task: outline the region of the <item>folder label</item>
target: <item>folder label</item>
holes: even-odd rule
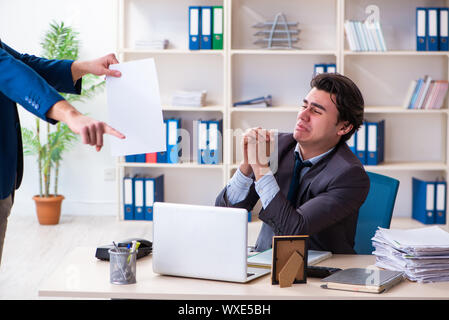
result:
[[[357,132],[356,147],[357,156],[362,164],[366,164],[366,152],[367,154],[366,147],[366,125],[362,124]]]
[[[133,179],[129,177],[124,177],[123,182],[123,190],[124,212],[124,219],[127,220],[133,220],[134,218],[134,207],[135,209],[134,202],[134,186]]]
[[[440,11],[436,8],[429,8],[428,11],[428,38],[427,36],[428,44],[428,48],[426,48],[430,51],[438,51],[439,42],[438,35],[438,11]]]
[[[195,8],[192,8],[190,11],[190,35],[193,36],[198,36],[199,34],[199,27],[198,23],[199,19],[199,9]]]
[[[144,207],[143,194],[143,180],[140,178],[136,178],[135,181],[135,195],[134,193],[135,199],[135,212],[134,219],[139,220],[143,220],[144,216],[144,212],[143,205]]]
[[[179,136],[178,134],[181,121],[180,119],[166,119],[167,125],[167,131],[168,129],[167,136],[167,163],[179,163],[181,154],[180,146],[178,144],[179,140]]]
[[[448,44],[449,36],[449,29],[448,31],[449,23],[449,8],[445,7],[447,8],[440,8],[439,11],[439,50],[442,51],[448,51],[449,49],[449,42]]]
[[[124,182],[124,204],[127,205],[131,205],[133,204],[132,195],[132,180],[128,178],[127,180],[125,177]]]
[[[211,34],[211,9],[209,8],[203,8],[202,11],[202,36],[210,36]]]
[[[437,10],[429,9],[428,13],[429,15],[429,36],[437,36]]]
[[[368,125],[368,143],[367,148],[369,152],[376,152],[377,150],[377,125]]]
[[[448,184],[444,181],[436,182],[436,195],[435,208],[436,206],[435,223],[438,224],[446,224],[446,184]]]
[[[327,73],[336,73],[336,65],[334,64],[328,64],[326,70]]]
[[[323,64],[315,64],[314,68],[315,70],[314,69],[315,75],[321,74],[326,72],[325,68],[326,66]]]
[[[152,180],[146,180],[146,188],[145,192],[146,200],[146,206],[148,207],[152,207],[154,203],[154,181]]]
[[[425,37],[426,35],[426,22],[425,24],[426,18],[426,11],[424,10],[417,10],[417,36],[420,37]]]
[[[206,149],[207,147],[207,123],[203,122],[200,122],[199,125],[199,146],[198,144],[199,149]]]
[[[218,124],[216,123],[210,123],[209,126],[209,148],[212,150],[217,150],[218,148]]]
[[[428,183],[426,187],[426,209],[428,218],[433,216],[434,204],[434,197],[435,193],[434,184],[430,183]]]
[[[136,180],[135,183],[135,205],[139,207],[142,207],[143,205],[143,184],[141,180]]]
[[[362,124],[358,132],[357,147],[358,150],[365,150],[365,135],[366,129],[364,124]]]
[[[445,185],[443,184],[437,184],[436,199],[436,210],[441,211],[445,210]]]
[[[176,121],[168,121],[168,144],[171,145],[176,145],[177,143],[177,125],[178,125]]]
[[[214,23],[213,32],[215,34],[223,34],[223,23],[222,25],[223,17],[223,9],[221,8],[214,8],[214,15],[213,19]]]
[[[444,37],[448,37],[448,11],[446,10],[441,10],[440,15],[440,36]]]

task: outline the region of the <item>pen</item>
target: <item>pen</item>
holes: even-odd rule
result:
[[[119,248],[118,247],[114,241],[112,241],[113,244],[115,248],[117,253],[119,252]]]
[[[133,253],[139,248],[140,244],[140,242],[133,240],[132,243],[132,245],[129,256],[128,255],[128,259],[127,261],[129,265],[130,262],[132,252]]]
[[[132,243],[131,253],[133,253],[135,250],[136,244],[136,240],[133,240]]]
[[[133,239],[132,244],[131,249],[130,249],[127,261],[128,265],[130,263],[131,255],[135,250],[136,245],[136,241],[134,240]],[[129,244],[128,245],[129,247]]]
[[[119,263],[117,263],[117,266],[121,273],[123,277],[123,279],[125,279],[126,281],[127,278],[125,274],[125,273],[121,267]],[[115,242],[113,240],[112,242],[115,248],[117,253],[119,253],[119,249]]]

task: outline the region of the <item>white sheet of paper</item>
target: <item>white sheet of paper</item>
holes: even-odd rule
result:
[[[166,133],[164,127],[157,75],[154,59],[150,59],[136,60],[118,64],[110,65],[110,69],[119,70],[122,74],[120,78],[106,76],[107,103],[109,116],[109,120],[108,124],[126,136],[125,140],[110,136],[111,152],[112,156],[120,156],[155,152],[166,151]]]

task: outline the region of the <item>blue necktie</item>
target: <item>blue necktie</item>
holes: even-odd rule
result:
[[[298,153],[295,151],[295,164],[293,172],[293,175],[288,194],[287,199],[291,202],[293,206],[296,206],[297,192],[298,194],[300,175],[301,171],[304,167],[308,167],[313,166],[311,162],[307,160],[303,162],[300,158]],[[255,247],[256,251],[263,251],[271,248],[272,242],[272,237],[275,235],[272,228],[264,222],[262,225]]]
[[[287,198],[291,203],[294,207],[296,204],[296,202],[298,194],[301,170],[305,167],[309,167],[313,165],[312,164],[309,160],[303,161],[300,158],[299,153],[295,152],[295,164],[293,172],[293,176],[291,182]]]

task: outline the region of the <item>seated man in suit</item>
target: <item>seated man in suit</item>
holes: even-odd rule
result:
[[[256,251],[261,251],[271,248],[273,235],[309,235],[309,248],[347,254],[355,253],[353,247],[359,208],[363,203],[369,191],[369,179],[361,163],[345,143],[363,122],[364,100],[357,86],[348,78],[339,74],[320,74],[312,79],[310,91],[304,99],[299,111],[293,133],[280,133],[277,137],[276,152],[272,152],[268,157],[265,153],[267,143],[274,145],[273,133],[259,128],[253,128],[246,131],[243,137],[243,160],[228,184],[217,197],[215,206],[239,207],[251,211],[260,198],[263,207],[258,216],[263,222],[256,244]]]

